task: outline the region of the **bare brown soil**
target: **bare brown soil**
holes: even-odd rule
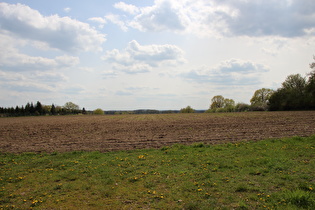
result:
[[[27,152],[48,152],[85,151],[99,151],[104,152],[108,151],[147,148],[158,148],[176,143],[189,144],[196,142],[202,142],[208,144],[212,144],[230,142],[234,142],[244,140],[258,140],[270,138],[278,138],[296,136],[309,136],[315,134],[315,111],[299,112],[262,112],[219,114],[177,114],[143,115],[95,116],[62,116],[30,117],[8,118],[0,118],[0,152],[10,152],[14,153]]]

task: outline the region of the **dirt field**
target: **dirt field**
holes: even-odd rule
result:
[[[177,114],[143,115],[95,116],[60,116],[5,118],[0,118],[0,152],[11,152],[15,153],[26,152],[52,152],[56,151],[60,152],[81,150],[88,151],[101,151],[101,152],[142,148],[158,148],[176,143],[189,144],[196,142],[203,142],[209,144],[228,142],[234,142],[242,140],[257,140],[269,138],[275,138],[295,136],[309,136],[315,134],[315,111],[307,111],[305,112],[262,112],[219,114]]]

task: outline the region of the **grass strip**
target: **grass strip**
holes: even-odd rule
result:
[[[30,153],[16,154],[4,153],[0,154],[0,209],[121,209],[140,208],[163,209],[295,209],[299,208],[310,209],[315,209],[315,181],[314,177],[315,159],[315,136],[309,137],[298,137],[266,140],[255,142],[242,142],[217,145],[207,145],[199,142],[189,146],[176,144],[172,146],[159,149],[125,151],[105,153],[93,152],[80,152],[41,154]]]

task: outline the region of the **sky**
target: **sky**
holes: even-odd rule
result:
[[[304,76],[311,71],[309,66],[315,54],[315,0],[152,0],[127,0],[123,1],[103,0],[92,0],[88,1],[78,0],[9,0],[0,2],[0,107],[22,106],[29,102],[40,102],[46,105],[56,104],[61,106],[70,101],[87,110],[99,108],[106,110],[130,110],[141,109],[176,110],[189,106],[195,109],[209,109],[212,97],[219,95],[232,99],[237,103],[248,103],[256,90],[263,88],[278,89],[289,74],[300,74]]]

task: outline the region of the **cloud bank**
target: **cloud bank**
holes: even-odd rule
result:
[[[84,51],[101,51],[102,49],[101,44],[106,41],[105,36],[89,26],[89,24],[72,19],[69,17],[59,17],[58,15],[46,16],[41,15],[38,11],[22,4],[14,4],[0,3],[0,29],[20,38],[25,39],[39,41],[43,42],[49,46],[50,48],[73,52]]]
[[[269,68],[267,66],[249,61],[246,61],[238,59],[231,59],[222,62],[216,66],[211,68],[212,67],[204,67],[181,74],[186,80],[199,83],[209,83],[218,85],[231,86],[239,86],[258,85],[261,83],[260,78],[260,74],[269,71]]]
[[[116,49],[106,52],[102,59],[112,64],[114,70],[121,71],[132,74],[135,73],[142,73],[151,71],[153,68],[167,64],[173,66],[181,64],[185,62],[184,56],[184,52],[178,47],[174,45],[140,45],[136,40],[132,40],[125,49],[121,50]]]
[[[153,6],[140,7],[122,2],[114,4],[115,8],[119,9],[124,12],[128,13],[129,18],[125,20],[127,26],[143,31],[169,31],[181,33],[191,33],[200,36],[250,36],[254,37],[267,36],[295,37],[315,34],[315,11],[311,8],[315,8],[315,1],[311,0],[280,0],[258,1],[243,1],[233,0],[229,1],[223,0],[176,0],[172,1],[162,0],[155,0]]]

